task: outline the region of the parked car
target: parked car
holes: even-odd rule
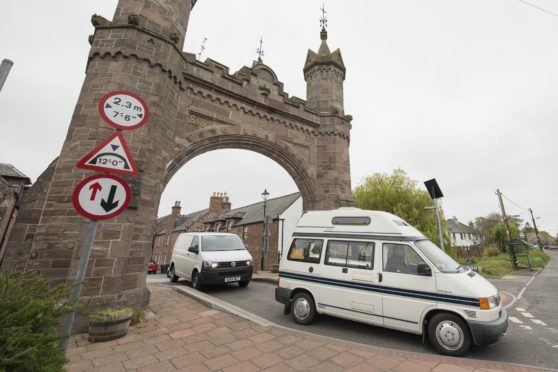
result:
[[[472,345],[486,345],[496,342],[506,331],[508,324],[508,313],[502,306],[498,290],[488,281],[478,274],[462,267],[421,233],[399,217],[385,212],[369,211],[353,208],[341,208],[333,211],[308,211],[301,218],[292,236],[292,242],[287,253],[281,257],[278,287],[275,292],[275,299],[285,306],[285,314],[291,313],[294,321],[300,324],[310,324],[318,314],[325,314],[417,334],[425,334],[439,353],[452,356],[464,355]]]
[[[236,234],[220,233],[181,233],[176,240],[171,257],[171,261],[168,273],[171,282],[175,282],[181,277],[191,281],[193,288],[198,289],[207,284],[216,284],[237,283],[241,287],[246,287],[251,279],[253,271],[253,261],[251,255],[240,238]]]
[[[149,260],[147,266],[147,270],[148,274],[156,274],[157,270],[157,263],[155,261]]]

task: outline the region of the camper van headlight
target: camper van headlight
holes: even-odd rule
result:
[[[500,303],[500,299],[499,295],[495,295],[497,296],[493,296],[485,298],[479,298],[480,309],[485,310],[489,310],[498,307]]]
[[[204,261],[203,262],[203,267],[206,268],[217,268],[219,267],[219,263],[218,262]]]
[[[252,260],[247,260],[246,263],[247,266],[252,266],[253,262]]]

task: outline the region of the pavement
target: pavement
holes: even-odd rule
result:
[[[430,371],[440,372],[467,371],[532,371],[541,370],[534,367],[400,351],[348,342],[276,326],[268,321],[236,308],[186,286],[171,287],[164,284],[148,284],[151,294],[150,303],[141,322],[131,327],[125,337],[116,340],[98,343],[87,342],[87,334],[76,335],[71,338],[67,352],[69,360],[65,368],[69,371],[154,371],[160,370],[244,372],[265,370],[286,372],[291,371],[411,371],[415,372]],[[276,282],[277,273],[260,273],[254,276],[254,280]]]

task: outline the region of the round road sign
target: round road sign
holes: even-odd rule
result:
[[[124,91],[114,91],[103,96],[99,103],[99,111],[103,119],[110,125],[116,128],[125,130],[136,129],[144,125],[147,121],[149,114],[147,105],[140,97],[132,93]]]
[[[109,219],[116,216],[124,211],[129,204],[131,196],[131,190],[125,181],[118,177],[108,174],[96,174],[85,179],[80,182],[74,191],[73,196],[73,203],[76,210],[82,215],[93,220],[100,220]]]

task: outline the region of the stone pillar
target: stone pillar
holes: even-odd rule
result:
[[[77,168],[74,164],[116,130],[101,119],[97,106],[102,96],[109,92],[119,90],[129,91],[140,96],[148,104],[150,115],[147,124],[138,129],[121,131],[140,170],[138,177],[123,177],[132,188],[132,201],[128,209],[117,217],[99,223],[86,273],[81,296],[92,299],[100,307],[112,305],[145,305],[150,297],[146,285],[146,264],[150,254],[155,219],[167,164],[174,146],[172,138],[182,89],[175,76],[184,69],[186,61],[181,49],[184,39],[190,11],[194,0],[120,0],[112,22],[94,15],[92,21],[97,30],[90,40],[92,45],[86,71],[86,75],[62,150],[53,170],[41,215],[35,229],[25,268],[34,270],[52,283],[71,280],[74,276],[88,221],[74,210],[71,199],[76,185],[85,177],[95,173]],[[77,317],[74,329],[79,332],[86,329],[84,319]]]

